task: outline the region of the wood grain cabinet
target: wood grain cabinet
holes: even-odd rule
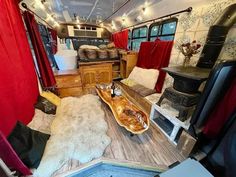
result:
[[[110,63],[106,63],[102,64],[95,64],[80,66],[80,70],[82,79],[83,87],[85,90],[88,89],[95,88],[93,87],[97,84],[104,83],[111,83],[112,81],[112,64]]]
[[[68,70],[66,71],[59,71],[55,73],[54,73],[57,84],[57,86],[60,97],[73,96],[79,96],[83,94],[82,81],[80,74],[78,70]]]
[[[136,52],[132,52],[127,54],[122,55],[120,63],[120,73],[122,78],[127,78],[135,66],[136,66],[138,58],[138,53]]]

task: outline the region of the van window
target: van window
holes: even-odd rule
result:
[[[132,33],[132,41],[131,46],[132,44],[132,50],[138,51],[140,47],[141,42],[147,41],[147,34],[148,30],[146,26],[142,26],[144,27],[135,28]]]
[[[149,38],[150,41],[153,41],[157,39],[157,37],[161,39],[162,40],[174,40],[174,38],[176,30],[177,22],[177,18],[172,18],[174,19],[171,19],[155,23],[151,24],[149,29],[150,33]]]

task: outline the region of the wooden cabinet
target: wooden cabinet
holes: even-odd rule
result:
[[[89,64],[80,66],[80,70],[82,79],[83,87],[85,90],[93,88],[96,84],[105,83],[111,83],[112,81],[112,63],[104,63],[102,64]]]
[[[79,96],[83,94],[82,83],[81,77],[79,71],[77,70],[69,70],[65,71],[58,71],[54,73],[57,84],[57,86],[59,93],[60,97],[73,96]]]
[[[138,53],[136,52],[132,52],[127,54],[122,55],[120,63],[120,73],[122,78],[127,78],[135,66],[136,66],[138,57]]]

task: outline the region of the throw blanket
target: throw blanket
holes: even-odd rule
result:
[[[71,97],[63,98],[59,107],[58,105],[56,116],[52,123],[51,128],[51,136],[47,143],[44,154],[38,169],[34,172],[34,176],[43,177],[47,177],[51,176],[54,172],[64,165],[69,159],[74,159],[78,160],[82,163],[88,162],[95,158],[101,157],[105,149],[111,142],[110,138],[106,134],[107,128],[107,124],[104,119],[104,113],[101,107],[101,103],[98,97],[93,95],[86,95],[79,98],[75,98]]]

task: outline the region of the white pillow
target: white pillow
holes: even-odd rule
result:
[[[96,46],[92,45],[82,45],[81,44],[80,49],[92,49],[97,50],[100,49]]]
[[[159,75],[159,71],[155,69],[145,69],[138,67],[135,66],[131,73],[130,74],[128,78],[129,79],[130,79],[145,87],[150,89],[154,89]]]

